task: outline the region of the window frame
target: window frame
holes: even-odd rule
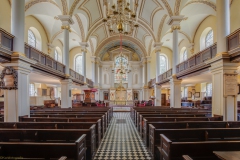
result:
[[[36,48],[37,42],[36,36],[35,36],[34,32],[30,29],[28,29],[28,44],[35,48]],[[35,43],[34,44],[34,45],[31,44]],[[31,42],[32,41],[34,42]]]
[[[160,66],[159,67],[160,71],[159,69],[160,75],[167,71],[168,69],[168,61],[167,56],[166,56],[162,54],[160,54],[159,59],[159,64]],[[161,67],[162,69],[161,57],[164,57],[165,59],[165,71],[162,72],[162,71]]]
[[[82,54],[78,54],[75,58],[74,63],[75,61],[75,66],[74,67],[76,72],[82,75],[83,71],[83,67],[82,60],[83,57]],[[80,56],[81,57],[79,61],[79,63],[77,61],[77,60]],[[79,64],[81,64],[80,66],[77,67],[78,63]],[[79,69],[77,68],[79,67]]]
[[[213,29],[209,30],[207,34],[206,33],[205,42],[205,48],[209,47],[209,46],[213,45],[213,30],[211,30]]]

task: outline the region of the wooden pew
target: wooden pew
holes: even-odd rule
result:
[[[137,128],[141,135],[142,131],[140,130],[140,126],[143,125],[143,118],[148,117],[211,117],[211,115],[201,114],[195,113],[197,114],[191,113],[187,114],[140,114],[138,119],[137,120]]]
[[[10,129],[84,129],[89,128],[93,125],[96,125],[96,142],[98,147],[100,146],[102,134],[101,133],[101,121],[100,119],[96,122],[73,122],[69,123],[59,122],[8,122],[0,123],[0,130],[1,128]]]
[[[101,120],[102,124],[101,122],[102,139],[105,134],[105,126],[104,122],[100,119],[98,117],[88,118],[90,117],[78,118],[61,118],[57,117],[51,118],[53,117],[48,118],[44,117],[34,117],[36,118],[30,117],[26,117],[22,116],[24,117],[19,117],[19,121],[22,122],[99,122],[97,121]]]
[[[54,159],[58,158],[63,155],[71,159],[81,160],[85,160],[87,159],[86,154],[86,134],[81,134],[80,137],[78,132],[78,137],[77,139],[75,135],[76,140],[72,139],[72,141],[66,141],[65,139],[61,139],[61,140],[57,142],[55,141],[47,141],[49,140],[53,140],[51,136],[52,131],[50,135],[48,131],[31,130],[1,130],[0,132],[1,136],[0,147],[1,145],[0,152],[0,156],[2,157],[6,157],[6,159],[11,159],[8,157],[22,157],[31,159],[35,159],[36,157],[41,158],[47,159],[54,158]],[[43,137],[44,141],[42,142],[35,141],[41,137],[39,136]],[[56,140],[56,138],[53,139]],[[60,133],[62,132],[57,132]]]
[[[160,145],[160,160],[172,160],[181,159],[183,155],[188,155],[194,159],[215,159],[214,156],[213,151],[236,151],[240,150],[240,129],[238,128],[210,129],[202,128],[200,129],[173,129],[163,130],[163,134],[157,135],[161,138]]]

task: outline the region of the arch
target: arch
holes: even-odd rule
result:
[[[200,50],[202,50],[213,44],[213,30],[211,27],[206,27],[208,28],[205,28],[200,37]],[[206,44],[206,40],[210,40],[207,42]],[[211,35],[212,37],[210,37]],[[209,39],[206,39],[207,38]]]
[[[32,46],[41,51],[42,51],[42,39],[40,34],[38,30],[34,27],[30,27],[28,30],[28,44]]]
[[[82,63],[82,54],[76,54],[74,58],[74,70],[78,73],[82,75],[83,68]]]
[[[159,58],[160,62],[160,67],[159,65],[160,70],[160,74],[161,74],[167,71],[168,69],[168,58],[165,54],[161,53]]]
[[[186,60],[187,60],[188,56],[186,47],[182,47],[181,52],[180,50],[180,54],[179,61],[180,63]]]

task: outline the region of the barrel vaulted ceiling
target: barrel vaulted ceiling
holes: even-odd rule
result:
[[[35,17],[43,26],[47,34],[49,43],[51,43],[56,40],[63,41],[63,32],[61,29],[61,22],[57,16],[60,15],[71,15],[75,23],[71,27],[72,32],[70,34],[70,49],[79,46],[79,42],[88,42],[89,46],[88,48],[92,55],[101,55],[113,42],[115,47],[117,42],[119,42],[119,35],[114,35],[110,36],[107,26],[102,22],[103,18],[103,6],[104,0],[25,0],[25,15]],[[178,41],[180,42],[184,39],[192,43],[196,31],[198,27],[205,18],[211,15],[216,15],[216,0],[138,0],[138,8],[137,12],[139,17],[138,22],[139,27],[135,29],[132,35],[127,36],[123,36],[123,40],[130,48],[134,49],[139,48],[136,52],[141,57],[148,56],[154,48],[154,43],[163,42],[163,46],[172,49],[172,34],[170,31],[170,27],[167,23],[170,16],[179,15],[183,15],[184,19],[181,23],[181,28]],[[10,4],[11,0],[8,0]]]

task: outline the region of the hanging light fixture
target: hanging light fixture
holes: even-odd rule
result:
[[[135,27],[138,27],[137,23],[138,19],[137,9],[138,5],[137,0],[105,0],[104,3],[103,13],[104,17],[103,22],[105,22],[109,29],[110,34],[118,33],[122,33],[127,35],[132,33]]]

